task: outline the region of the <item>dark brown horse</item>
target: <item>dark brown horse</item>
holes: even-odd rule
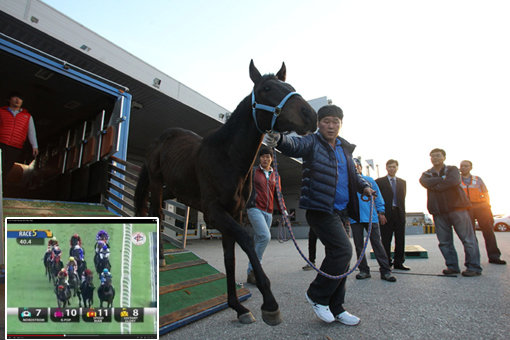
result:
[[[176,198],[181,202],[203,212],[206,224],[221,231],[227,280],[228,305],[236,311],[239,322],[250,323],[255,321],[252,313],[239,302],[236,295],[235,272],[235,243],[236,241],[247,255],[252,265],[258,288],[263,295],[262,318],[267,324],[274,325],[281,323],[279,308],[270,288],[270,282],[263,270],[255,252],[253,242],[246,229],[240,225],[241,214],[251,190],[251,171],[265,132],[270,129],[281,132],[294,131],[301,134],[315,131],[317,122],[316,112],[301,96],[295,94],[293,87],[285,82],[286,72],[285,63],[276,75],[270,74],[262,76],[251,61],[249,69],[250,77],[254,84],[253,92],[242,101],[225,124],[215,132],[203,138],[190,131],[178,128],[168,129],[150,149],[147,159],[142,169],[135,193],[135,207],[138,216],[144,216],[149,212],[151,216],[162,217],[161,205],[163,199]],[[159,263],[164,265],[164,254],[160,236]],[[278,115],[267,110],[279,106]],[[146,210],[150,191],[150,209]],[[167,187],[163,195],[163,185]]]

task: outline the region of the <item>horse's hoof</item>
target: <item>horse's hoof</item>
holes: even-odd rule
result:
[[[251,312],[248,312],[243,314],[238,317],[239,322],[243,324],[248,324],[256,322],[256,320]]]
[[[262,318],[265,323],[272,326],[275,326],[281,323],[282,321],[281,315],[279,309],[275,310],[277,311],[268,311],[262,310]]]

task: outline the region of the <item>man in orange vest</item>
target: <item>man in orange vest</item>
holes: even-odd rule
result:
[[[468,160],[465,160],[460,163],[461,180],[460,187],[464,190],[472,205],[469,212],[474,228],[476,219],[482,231],[485,241],[487,253],[489,259],[489,263],[498,264],[506,264],[506,261],[500,259],[501,253],[498,248],[496,238],[493,229],[494,221],[490,205],[490,201],[488,191],[484,183],[480,177],[471,175],[470,171],[472,170],[472,162]]]
[[[2,175],[4,183],[7,175],[14,164],[14,162],[21,161],[22,151],[27,135],[32,147],[32,154],[35,158],[38,153],[38,147],[34,122],[32,117],[27,110],[22,108],[23,98],[21,94],[14,92],[9,95],[9,105],[4,107],[0,107],[0,148],[2,151]]]

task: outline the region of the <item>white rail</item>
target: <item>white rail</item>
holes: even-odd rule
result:
[[[121,279],[120,283],[121,285],[121,307],[130,307],[131,287],[131,266],[132,244],[131,240],[132,232],[132,224],[123,224],[123,239],[122,248]],[[121,334],[131,334],[131,323],[121,323]]]

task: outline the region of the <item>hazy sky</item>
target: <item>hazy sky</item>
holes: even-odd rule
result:
[[[489,188],[494,213],[510,213],[509,192],[510,157],[508,151],[510,143],[509,123],[510,103],[510,2],[506,0],[472,1],[468,0],[334,1],[253,1],[93,0],[82,1],[44,0],[48,4],[90,29],[231,111],[252,90],[247,68],[252,57],[262,73],[277,72],[283,60],[287,66],[287,79],[305,99],[326,96],[343,109],[345,115],[341,135],[358,146],[355,153],[380,165],[380,176],[385,175],[385,160],[395,157],[400,163],[398,176],[407,180],[407,211],[426,211],[426,192],[418,182],[422,172],[431,167],[429,151],[438,146],[447,151],[446,163],[458,166],[461,160],[468,159],[474,163],[473,173],[481,176]]]

